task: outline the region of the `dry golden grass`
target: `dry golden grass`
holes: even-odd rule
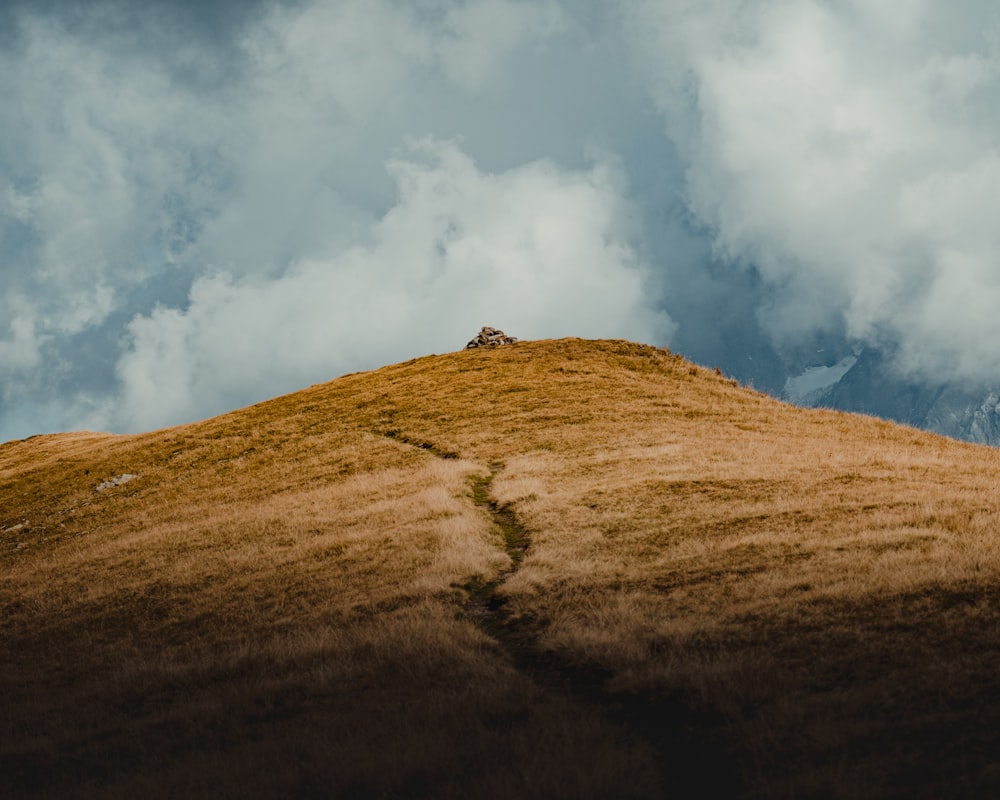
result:
[[[687,783],[751,797],[993,796],[1000,788],[1000,638],[999,453],[865,417],[792,408],[660,350],[624,342],[561,340],[429,357],[338,380],[201,423],[126,438],[89,433],[40,437],[0,447],[0,796],[384,796],[587,797],[684,795]],[[505,527],[516,526],[531,542],[514,569]],[[140,477],[98,493],[96,485],[125,472]]]

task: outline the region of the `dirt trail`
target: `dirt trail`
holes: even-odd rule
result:
[[[509,505],[501,505],[491,493],[491,482],[503,468],[502,464],[495,462],[489,465],[490,475],[486,477],[476,477],[471,481],[473,501],[475,505],[488,511],[494,525],[503,536],[504,548],[511,561],[510,569],[499,572],[492,580],[486,581],[477,576],[468,582],[465,587],[469,596],[464,608],[472,620],[513,655],[513,650],[521,650],[523,631],[519,631],[505,608],[505,599],[499,591],[500,587],[518,571],[531,543],[530,534]]]
[[[694,711],[676,694],[632,694],[610,691],[607,686],[614,673],[595,665],[577,662],[541,647],[539,641],[546,623],[529,615],[513,615],[501,588],[518,570],[531,548],[531,534],[510,504],[500,503],[492,492],[492,482],[504,470],[504,463],[490,462],[488,476],[476,476],[470,481],[473,503],[487,512],[501,535],[512,565],[488,580],[476,575],[462,587],[468,594],[463,609],[473,623],[498,643],[518,670],[539,687],[596,710],[607,721],[625,730],[654,752],[670,797],[738,796],[742,793],[737,764],[727,757],[723,729],[727,721],[714,714]],[[433,444],[404,437],[394,431],[384,435],[443,458],[457,458],[457,454],[437,448]]]

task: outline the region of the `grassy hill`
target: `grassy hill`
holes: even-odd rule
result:
[[[0,797],[655,797],[664,796],[996,797],[1000,782],[1000,453],[869,418],[787,406],[661,350],[620,341],[560,340],[433,356],[337,380],[207,421],[135,436],[80,433],[37,437],[0,446]]]

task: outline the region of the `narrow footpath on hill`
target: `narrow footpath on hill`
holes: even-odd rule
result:
[[[686,797],[684,786],[698,787],[697,795],[738,796],[741,788],[735,763],[729,766],[724,756],[725,743],[720,731],[725,721],[714,715],[694,711],[678,696],[657,696],[612,692],[607,688],[613,672],[595,665],[577,662],[539,645],[546,622],[527,615],[513,615],[501,588],[518,572],[532,545],[531,533],[510,504],[501,503],[492,492],[493,481],[506,467],[497,460],[488,464],[488,475],[474,475],[470,481],[472,502],[487,513],[501,536],[511,565],[488,581],[477,575],[462,586],[468,595],[463,609],[469,620],[500,646],[517,670],[538,687],[595,710],[601,717],[632,734],[654,750],[661,770],[669,766],[669,775],[662,775],[671,797]],[[379,432],[385,436],[443,459],[460,458],[460,454],[393,430]]]

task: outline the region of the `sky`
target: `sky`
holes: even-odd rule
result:
[[[522,338],[621,337],[663,346],[738,372],[760,355],[759,382],[775,360],[809,366],[808,350],[828,366],[866,346],[884,349],[901,376],[966,386],[990,384],[1000,365],[1000,6],[978,0],[823,0],[185,0],[5,1],[0,15],[0,441],[59,430],[140,431],[200,419],[358,370],[461,347],[485,324]]]

